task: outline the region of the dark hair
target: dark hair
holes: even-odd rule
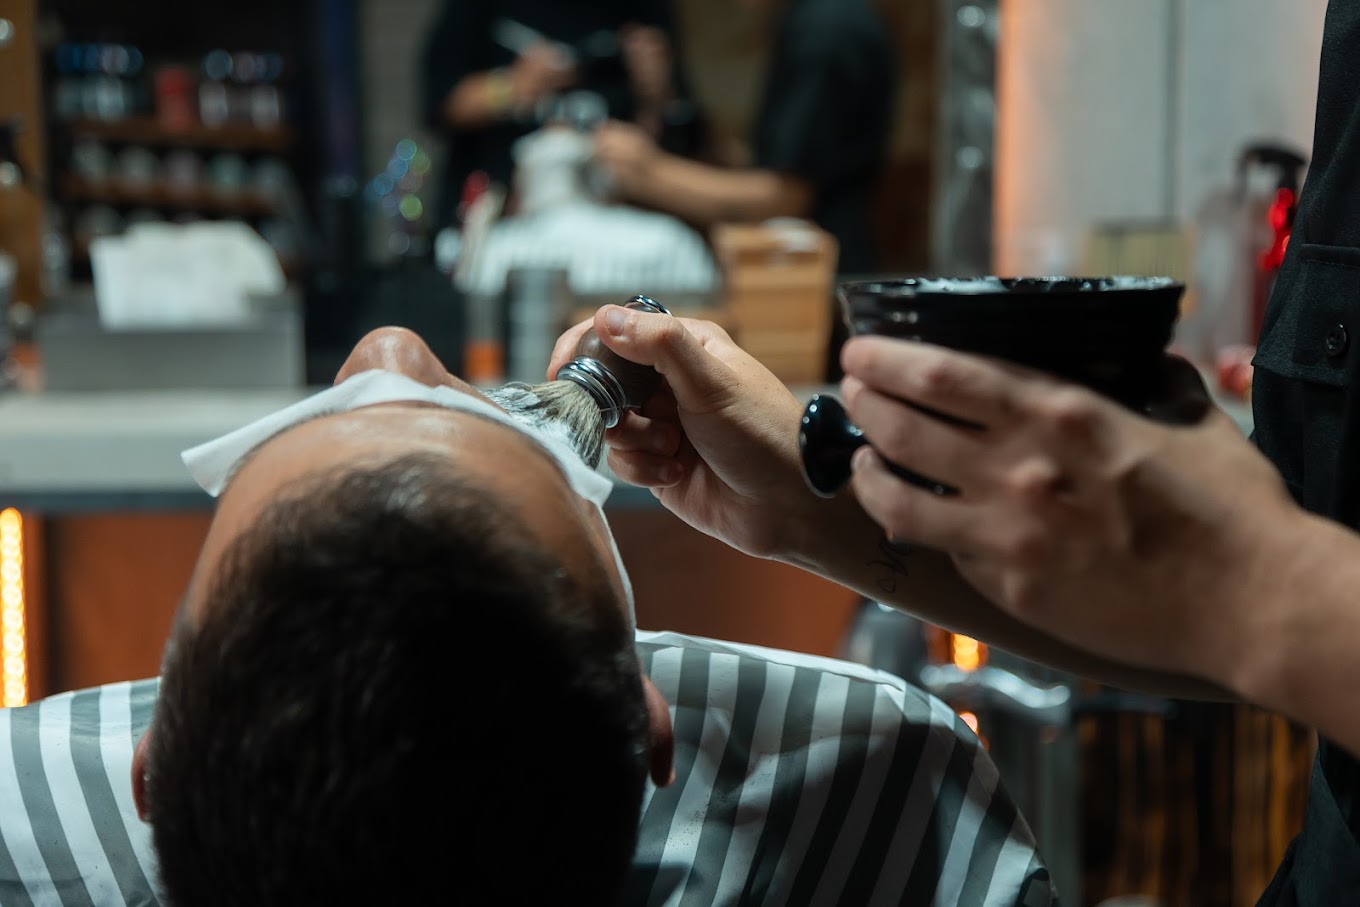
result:
[[[232,905],[503,903],[610,903],[616,899],[634,850],[646,771],[646,712],[632,635],[601,565],[581,577],[544,549],[505,503],[459,479],[438,457],[411,456],[381,467],[318,477],[268,510],[227,552],[199,620],[185,622],[167,652],[148,760],[147,797],[165,896],[177,906]]]

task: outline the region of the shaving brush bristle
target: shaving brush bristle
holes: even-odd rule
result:
[[[517,419],[553,434],[573,448],[592,469],[598,468],[603,453],[606,422],[598,402],[584,387],[569,381],[556,380],[534,385],[516,383],[484,392],[487,396]]]

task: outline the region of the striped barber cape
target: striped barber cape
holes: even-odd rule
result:
[[[647,788],[627,905],[939,905],[1044,907],[1058,901],[1034,842],[977,739],[946,705],[892,675],[842,661],[670,633],[638,632],[638,650],[654,683],[671,704],[676,736],[676,783],[664,789]],[[152,679],[60,694],[19,709],[0,710],[0,907],[158,904],[150,830],[135,816],[129,783],[132,749],[150,720],[158,683]]]

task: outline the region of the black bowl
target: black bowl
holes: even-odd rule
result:
[[[879,335],[932,343],[971,353],[999,358],[1080,383],[1137,411],[1147,410],[1175,324],[1185,285],[1168,278],[1124,277],[1038,277],[1018,278],[978,277],[970,278],[912,278],[844,283],[837,291],[850,335]],[[820,395],[806,409],[799,436],[805,476],[816,493],[831,496],[848,480],[850,454],[867,440],[844,416],[842,408]],[[906,479],[945,494],[949,489],[903,470],[895,470]]]
[[[980,277],[957,279],[912,278],[847,283],[838,288],[843,314],[852,335],[872,334],[918,340],[1007,360],[1080,382],[1139,411],[1145,406],[1153,375],[1172,336],[1184,285],[1167,278],[1117,277],[1089,278],[1012,278]]]

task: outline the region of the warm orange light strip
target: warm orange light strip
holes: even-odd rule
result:
[[[16,707],[27,704],[26,626],[25,616],[23,526],[22,517],[16,509],[0,510],[0,683],[0,707]]]

